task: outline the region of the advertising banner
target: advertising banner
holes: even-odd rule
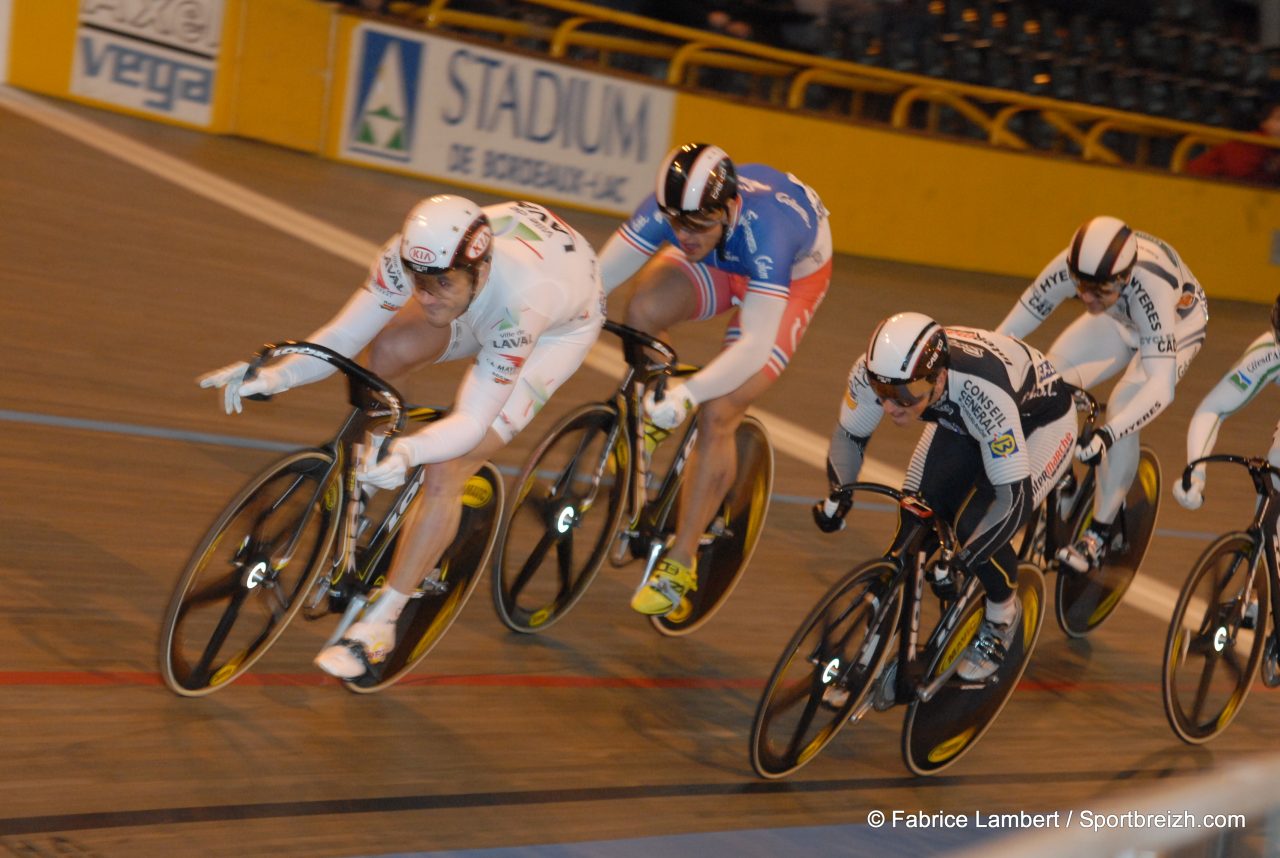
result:
[[[211,120],[215,78],[223,24],[223,0],[80,0],[71,85],[72,93],[106,103],[207,128]]]
[[[449,181],[499,189],[515,197],[530,196],[563,201],[598,210],[627,213],[652,190],[654,173],[668,148],[674,97],[670,91],[411,31],[364,23],[354,29],[340,153],[344,159],[396,168]]]

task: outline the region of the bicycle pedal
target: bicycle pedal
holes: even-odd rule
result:
[[[876,682],[873,690],[871,704],[877,712],[887,711],[897,705],[897,662],[895,661],[887,665]]]
[[[433,596],[447,594],[450,588],[449,584],[441,579],[441,570],[437,568],[423,581],[410,597],[412,599],[419,599],[429,595]]]
[[[718,539],[726,537],[731,538],[734,534],[722,517],[718,517],[700,538],[699,543],[700,547],[704,547],[713,543]]]

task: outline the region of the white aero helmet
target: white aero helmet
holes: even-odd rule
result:
[[[488,218],[477,204],[463,197],[452,195],[436,195],[419,202],[408,214],[401,231],[400,255],[405,266],[415,272],[431,275],[441,274],[450,269],[460,268],[472,271],[481,263],[492,258],[493,234]]]
[[[1070,275],[1077,283],[1087,286],[1098,286],[1120,278],[1127,278],[1136,259],[1137,251],[1137,237],[1129,227],[1120,219],[1108,216],[1097,216],[1087,221],[1075,232],[1068,253],[1067,259]]]
[[[904,406],[914,405],[929,394],[941,370],[949,366],[949,344],[943,328],[929,316],[914,312],[904,312],[892,316],[879,323],[871,338],[866,355],[867,372],[871,386],[881,400],[890,400]]]

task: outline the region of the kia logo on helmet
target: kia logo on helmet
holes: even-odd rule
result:
[[[467,249],[466,254],[467,258],[473,260],[481,258],[489,248],[492,237],[492,232],[487,226],[481,228],[473,237]]]
[[[413,262],[420,264],[430,265],[436,261],[437,257],[436,253],[428,248],[420,246],[412,246],[409,250],[408,258]]]

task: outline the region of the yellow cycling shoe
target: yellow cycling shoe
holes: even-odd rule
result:
[[[658,563],[647,581],[637,590],[630,603],[633,610],[646,615],[657,616],[667,615],[679,606],[685,594],[697,589],[696,560],[687,567],[665,556]]]

